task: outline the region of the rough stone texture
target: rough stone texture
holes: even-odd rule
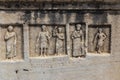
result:
[[[24,1],[25,2],[30,1],[43,2],[85,2],[90,1],[88,2],[92,1],[96,1],[97,3],[97,1],[102,2],[120,2],[119,0],[1,0],[0,1],[4,1],[8,2],[9,1],[9,2],[18,1]]]
[[[72,3],[66,4],[63,5],[63,3],[59,5],[58,3],[47,3],[43,5],[43,3],[39,3],[35,5],[34,3],[28,3],[30,2],[27,3],[32,5],[24,5],[20,4],[20,5],[16,7],[15,3],[9,3],[13,5],[11,7],[6,1],[5,5],[0,4],[0,38],[1,36],[0,41],[1,43],[0,48],[0,55],[1,53],[0,60],[0,80],[62,80],[115,80],[120,80],[120,46],[119,48],[120,42],[120,27],[119,29],[120,21],[120,12],[119,3],[115,4],[114,1],[118,1],[119,2],[119,0],[112,0],[110,1],[114,3],[109,4],[97,3],[87,3],[89,2],[83,3],[78,3],[78,5],[72,5]],[[71,32],[69,33],[68,31],[74,31],[75,27],[74,26],[70,26],[69,23],[71,24],[82,23],[80,22],[85,22],[86,26],[86,33],[85,31],[86,37],[86,42],[89,42],[89,38],[88,34],[90,29],[90,25],[101,25],[103,29],[107,27],[104,26],[112,26],[107,28],[105,31],[110,37],[108,43],[111,45],[108,45],[104,48],[110,48],[110,51],[107,52],[107,54],[100,54],[90,53],[86,48],[86,57],[84,58],[77,58],[71,57],[71,41],[70,36]],[[38,33],[40,29],[40,25],[41,25],[44,24],[49,25],[49,30],[55,26],[56,25],[61,25],[65,27],[66,33],[66,54],[68,55],[53,56],[41,57],[37,55],[39,54],[34,53],[34,43],[36,39],[35,38]],[[15,27],[15,31],[18,35],[17,57],[15,59],[9,60],[5,59],[5,43],[3,38],[5,34],[6,28],[8,25],[12,25]],[[35,12],[35,20],[36,18],[37,12],[41,12],[40,18],[40,22],[34,21],[36,22],[25,24],[25,21],[32,21],[31,18],[31,12]],[[86,47],[90,47],[88,43],[85,43]],[[107,0],[103,0],[106,1],[107,3]],[[3,50],[1,50],[2,47]]]

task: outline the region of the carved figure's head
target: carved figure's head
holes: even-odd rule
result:
[[[100,33],[103,31],[102,28],[99,28],[98,31]]]
[[[76,26],[76,30],[80,30],[82,28],[81,24],[77,24]]]
[[[8,31],[11,32],[13,31],[13,26],[8,26]]]
[[[62,32],[62,28],[60,27],[58,27],[58,32],[61,33]]]
[[[42,27],[42,31],[46,31],[46,26],[44,25],[42,25],[41,29]]]

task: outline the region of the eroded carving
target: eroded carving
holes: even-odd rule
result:
[[[32,24],[31,26],[30,24],[30,56],[32,57],[43,56],[41,57],[46,56],[46,57],[49,56],[57,56],[64,55],[68,54],[66,52],[66,45],[67,47],[66,42],[66,33],[65,31],[66,29],[64,24],[45,24],[36,25]],[[42,25],[42,27],[40,26]]]
[[[64,47],[65,43],[64,45],[65,36],[61,27],[57,27],[57,25],[53,31],[53,36],[56,38],[55,43],[56,41],[55,45],[56,43],[55,48],[56,48],[55,51],[57,55],[65,54],[64,53],[64,49],[65,45]]]
[[[110,53],[111,49],[110,45],[111,47],[111,25],[107,24],[100,24],[102,25],[98,24],[96,25],[92,24],[94,25],[89,25],[88,28],[88,52],[90,53],[94,53],[103,54]]]
[[[5,35],[6,49],[6,57],[7,59],[11,59],[15,57],[16,57],[16,39],[17,41],[16,36],[16,32],[14,32],[14,30],[13,26],[8,26],[8,29]]]
[[[46,56],[48,52],[49,42],[50,36],[48,31],[47,30],[46,26],[44,25],[42,25],[41,28],[42,31],[40,32],[39,33],[36,44],[36,52],[39,52],[40,54],[40,56]]]
[[[84,42],[85,44],[84,37],[84,32],[82,28],[82,25],[81,24],[77,24],[75,27],[75,29],[72,34],[71,36],[72,42],[72,56],[75,57],[80,57],[85,56],[84,49]]]
[[[106,35],[100,27],[98,30],[98,31],[95,36],[93,42],[95,45],[94,41],[95,42],[96,39],[96,48],[95,50],[98,51],[96,52],[100,54],[101,52],[102,54],[102,49],[104,45],[104,42],[107,36]]]

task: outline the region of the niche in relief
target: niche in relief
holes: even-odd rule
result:
[[[1,41],[0,49],[1,55],[0,59],[2,60],[6,59],[10,60],[9,59],[17,60],[15,59],[22,59],[23,57],[23,29],[22,25],[8,24],[4,24],[6,25],[0,25],[0,43]]]
[[[51,56],[55,56],[66,55],[66,34],[65,25],[63,24],[53,24],[55,25],[51,24],[39,24],[35,25],[30,25],[30,56],[33,57],[40,57]]]
[[[111,25],[89,25],[88,30],[88,52],[91,53],[96,53],[101,54],[106,53],[110,53],[111,48],[110,50],[111,43],[110,45],[111,41]]]
[[[70,23],[70,30],[69,28],[70,32],[69,30],[70,39],[70,43],[71,49],[70,48],[71,52],[71,56],[74,57],[85,57],[86,55],[86,24],[84,23]]]

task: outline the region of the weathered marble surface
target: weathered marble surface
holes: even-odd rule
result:
[[[29,5],[20,6],[15,7],[14,5],[10,6],[0,4],[1,8],[0,13],[0,54],[0,80],[62,80],[115,80],[119,80],[120,78],[119,73],[120,75],[120,70],[119,72],[120,66],[120,34],[120,27],[119,29],[120,21],[119,23],[120,19],[119,3],[115,4],[116,3],[108,4],[101,4],[81,3],[77,3],[80,5],[65,4],[64,8],[57,4],[51,7],[51,3],[47,3],[43,6],[39,7],[31,4],[32,5],[28,8]],[[72,54],[72,41],[71,36],[72,34],[75,30],[75,25],[77,24],[81,24],[84,35],[84,49],[85,53],[86,53],[84,57],[79,56],[77,57],[73,57]],[[7,28],[9,25],[13,26],[15,31],[17,35],[17,41],[16,45],[17,53],[16,57],[12,59],[6,59],[5,56],[6,52],[6,48],[4,39]],[[40,56],[38,52],[37,54],[35,51],[36,47],[36,41],[38,37],[37,37],[41,31],[41,26],[46,24],[47,28],[47,32],[49,32],[51,45],[49,46],[50,50],[49,55],[45,56]],[[102,28],[104,32],[107,36],[105,40],[103,52],[99,54],[94,50],[95,45],[92,44],[92,42],[94,35],[98,32],[98,28]],[[59,41],[65,43],[63,48],[65,51],[65,53],[61,55],[56,54],[56,43],[59,37],[63,39]],[[62,28],[62,33],[60,30],[59,32],[59,27]],[[43,5],[43,2],[38,4]],[[56,25],[57,27],[55,31],[55,29]],[[10,4],[14,4],[16,3],[12,3]],[[44,7],[43,9],[41,8]],[[54,35],[55,32],[55,37]]]

